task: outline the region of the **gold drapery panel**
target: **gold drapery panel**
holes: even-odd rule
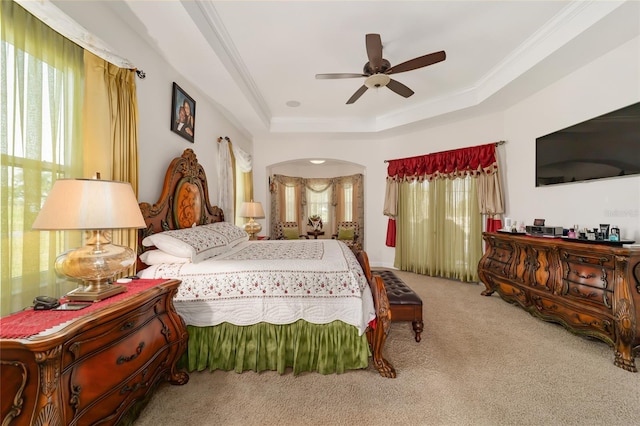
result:
[[[138,151],[138,112],[135,74],[134,70],[120,68],[85,50],[85,90],[87,94],[83,110],[83,137],[87,144],[85,150],[85,175],[90,178],[99,172],[101,178],[129,182],[137,197],[139,168]],[[137,252],[137,230],[112,230],[112,243],[120,245],[125,245]],[[130,270],[125,274],[131,274],[136,271]]]

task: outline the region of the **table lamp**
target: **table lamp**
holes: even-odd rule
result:
[[[83,283],[65,296],[72,301],[98,301],[126,291],[126,286],[113,284],[116,275],[133,265],[136,260],[136,253],[128,247],[111,244],[111,229],[142,228],[146,225],[131,185],[127,182],[92,179],[59,179],[54,184],[32,227],[37,230],[86,230],[84,247],[69,250],[56,258],[55,269],[60,274]]]
[[[260,202],[244,202],[241,207],[239,215],[246,218],[250,218],[249,222],[244,225],[244,229],[250,236],[251,241],[256,239],[256,234],[261,231],[262,227],[259,223],[254,221],[254,218],[264,218],[265,216],[263,208]]]

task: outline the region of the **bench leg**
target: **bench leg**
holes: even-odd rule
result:
[[[424,324],[422,320],[418,320],[416,321],[412,321],[412,324],[415,335],[415,341],[420,343],[421,339],[421,332],[422,334],[424,328]]]

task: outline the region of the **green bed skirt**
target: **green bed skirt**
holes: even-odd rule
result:
[[[310,371],[326,374],[341,373],[347,370],[367,368],[370,352],[366,334],[358,335],[358,330],[353,326],[337,321],[322,325],[313,324],[301,320],[287,325],[276,325],[264,323],[248,326],[237,326],[227,323],[209,327],[187,326],[189,337],[187,350],[181,361],[181,366],[189,371],[220,370],[241,372],[251,370],[258,372],[272,370],[284,374],[287,368],[292,368],[294,374]]]

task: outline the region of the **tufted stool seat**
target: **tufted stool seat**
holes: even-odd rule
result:
[[[411,321],[415,336],[416,342],[420,342],[422,333],[424,326],[422,315],[422,301],[419,296],[390,270],[373,270],[371,274],[378,275],[382,278],[388,298],[391,309],[391,321]]]

